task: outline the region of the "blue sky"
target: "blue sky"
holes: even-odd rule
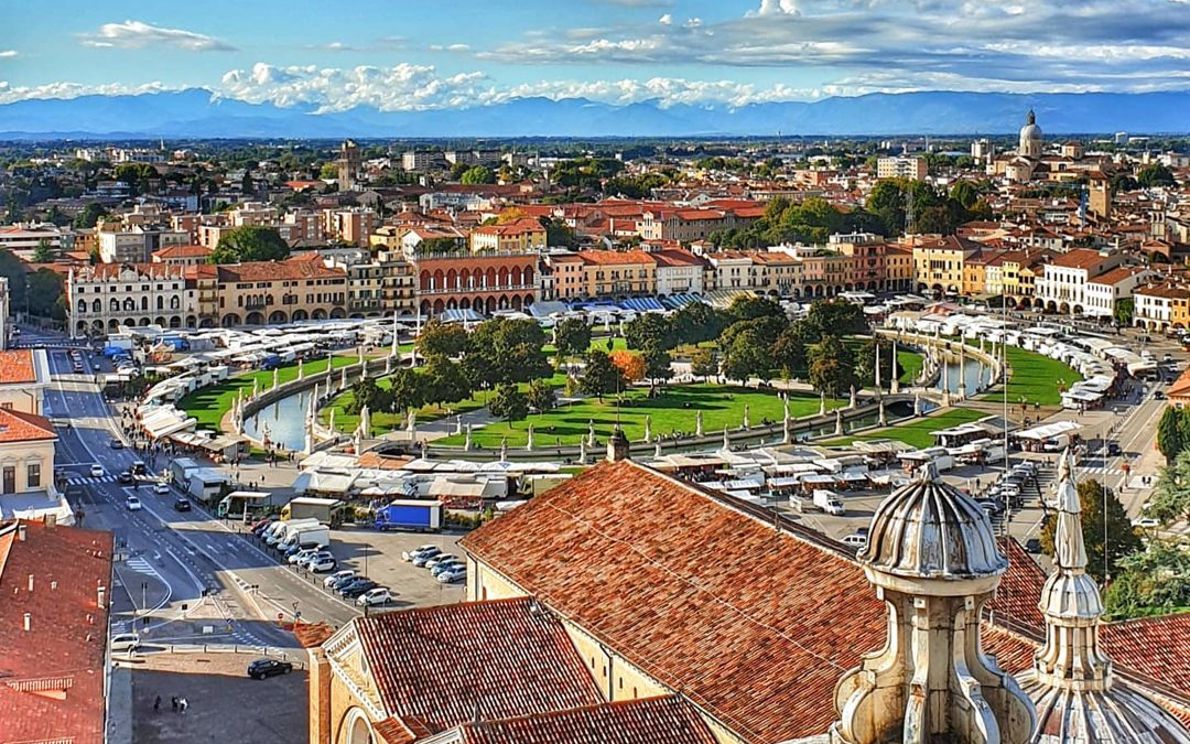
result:
[[[946,89],[1045,92],[1096,90],[1137,91],[1190,88],[1190,0],[516,0],[512,2],[373,0],[332,1],[210,0],[194,3],[57,0],[50,14],[40,2],[0,0],[0,101],[203,86],[221,96],[337,111],[365,104],[385,109],[435,108],[483,105],[519,96],[584,97],[622,103],[642,100],[729,105],[886,91]]]

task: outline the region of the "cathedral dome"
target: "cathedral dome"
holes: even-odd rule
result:
[[[1025,126],[1020,129],[1018,155],[1028,158],[1039,158],[1043,148],[1043,133],[1041,129],[1036,123],[1036,115],[1031,109],[1027,114]]]
[[[873,519],[868,542],[859,557],[871,570],[912,579],[965,579],[1000,575],[1007,567],[1007,561],[999,552],[991,524],[983,510],[969,497],[957,489],[938,480],[935,468],[928,464],[912,482],[897,490],[882,503]]]

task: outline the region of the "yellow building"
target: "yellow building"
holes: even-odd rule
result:
[[[317,257],[271,262],[251,262],[217,266],[218,311],[220,315],[220,325],[227,327],[245,325],[277,324],[300,321],[347,317],[348,296],[347,275],[343,268],[329,268]]]
[[[547,231],[535,218],[524,217],[504,224],[480,226],[471,232],[471,251],[478,252],[520,253],[530,251],[544,250],[547,246]]]
[[[964,270],[967,259],[979,252],[980,245],[955,236],[937,237],[927,237],[914,236],[912,244],[915,282],[919,291],[930,291],[941,294],[960,294],[963,290],[965,274]]]

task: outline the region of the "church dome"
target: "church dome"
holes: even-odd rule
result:
[[[873,518],[868,543],[858,557],[872,570],[901,577],[931,579],[965,579],[1000,575],[1007,567],[1007,561],[999,552],[991,524],[983,510],[969,496],[939,480],[932,464],[924,467],[913,481],[894,492],[880,506]]]
[[[1036,140],[1041,140],[1043,136],[1042,130],[1036,123],[1036,115],[1031,109],[1028,113],[1025,126],[1020,129],[1020,137],[1021,141]]]

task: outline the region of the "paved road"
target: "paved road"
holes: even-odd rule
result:
[[[121,592],[136,616],[138,628],[152,637],[184,643],[187,639],[279,645],[293,644],[292,636],[274,625],[279,615],[290,621],[296,610],[306,621],[326,621],[339,626],[357,614],[356,610],[291,572],[230,527],[199,508],[185,514],[172,510],[174,495],[156,495],[147,485],[137,489],[116,483],[116,476],[141,456],[128,448],[112,449],[112,439],[122,439],[117,419],[94,385],[90,360],[84,375],[74,375],[67,351],[50,349],[48,353],[54,383],[46,395],[46,414],[55,422],[60,438],[55,469],[66,477],[75,507],[85,512],[83,526],[111,529],[127,547],[116,569]],[[129,512],[124,503],[134,491],[145,505],[141,511]],[[93,463],[101,464],[107,473],[98,479],[88,476]],[[167,459],[160,457],[157,463],[164,467]]]

